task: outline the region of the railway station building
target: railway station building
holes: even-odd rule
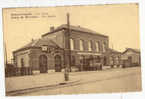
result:
[[[70,67],[70,71],[74,71],[95,70],[100,69],[103,67],[98,67],[96,66],[100,65],[104,66],[109,64],[109,57],[108,53],[109,45],[109,37],[105,35],[103,35],[92,30],[79,26],[74,26],[70,25],[69,28],[69,34],[68,31],[68,27],[66,23],[62,25],[55,28],[51,27],[49,32],[42,35],[40,39],[33,40],[28,44],[21,48],[16,50],[13,52],[14,62],[15,65],[18,69],[18,74],[19,72],[23,75],[38,73],[56,72],[60,72],[63,71],[67,64],[69,63]],[[23,70],[20,69],[23,68]]]

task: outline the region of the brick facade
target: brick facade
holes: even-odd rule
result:
[[[79,27],[71,26],[70,29],[70,33],[68,36],[68,32],[67,25],[62,25],[56,29],[50,30],[52,31],[48,33],[41,36],[43,37],[39,40],[34,42],[34,41],[29,44],[23,48],[20,49],[14,52],[13,56],[14,54],[15,63],[19,62],[16,60],[20,58],[20,54],[19,56],[18,53],[26,51],[25,49],[29,49],[29,54],[27,54],[28,58],[25,58],[23,59],[29,61],[28,67],[32,67],[30,68],[34,71],[41,71],[40,68],[41,68],[40,65],[46,65],[46,67],[45,69],[51,70],[53,69],[54,70],[59,67],[56,66],[61,65],[61,72],[66,65],[69,61],[69,56],[67,55],[71,55],[70,60],[72,61],[68,64],[70,64],[72,68],[80,68],[83,62],[85,65],[85,62],[80,60],[81,57],[85,57],[87,63],[88,61],[92,59],[92,56],[95,60],[98,57],[100,57],[103,61],[104,57],[108,57],[107,54],[107,53],[109,46],[109,40],[108,36],[100,35],[102,34],[95,33],[86,29]],[[70,46],[68,43],[71,38],[74,42],[74,49],[70,51],[67,51]],[[42,51],[42,46],[45,45],[46,45],[48,50],[46,51]],[[83,50],[80,50],[80,40],[82,40],[82,42]],[[97,53],[96,46],[96,42],[98,42],[99,51]],[[45,56],[45,59],[42,57],[42,63],[40,61],[40,56],[44,56]],[[89,48],[89,43],[90,41],[91,48]],[[21,66],[17,64],[16,63],[17,67],[21,67]],[[46,64],[42,64],[46,62],[45,61],[46,58],[47,61]],[[107,58],[106,63],[108,63],[108,58]],[[99,62],[103,64],[104,61]],[[103,46],[104,43],[104,48]],[[90,51],[88,50],[91,49]],[[102,51],[104,50],[105,52]],[[95,61],[94,59],[93,62]],[[43,67],[42,70],[43,72]],[[51,44],[50,42],[51,40]]]

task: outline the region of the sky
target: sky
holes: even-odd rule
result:
[[[140,47],[140,43],[139,22],[139,9],[137,4],[136,4],[130,3],[132,4],[110,4],[106,5],[76,6],[53,7],[49,7],[25,8],[7,8],[3,9],[3,25],[4,41],[6,45],[8,61],[12,58],[12,52],[20,48],[28,43],[33,39],[36,39],[41,38],[41,35],[46,33],[50,31],[50,27],[52,26],[56,27],[66,23],[66,14],[69,13],[70,15],[70,24],[72,25],[84,27],[95,31],[102,34],[109,36],[109,47],[122,52],[123,51],[127,48],[134,48],[139,49]]]

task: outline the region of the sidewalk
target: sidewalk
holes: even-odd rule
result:
[[[60,72],[59,73],[55,73],[51,74],[52,73],[48,74],[50,73],[35,75],[28,76],[12,77],[6,78],[6,92],[10,92],[22,90],[36,88],[48,86],[52,86],[59,85],[61,83],[72,83],[78,81],[79,81],[79,79],[74,77],[75,76],[70,76],[70,80],[66,82],[64,80],[64,73]]]

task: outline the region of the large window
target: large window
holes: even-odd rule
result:
[[[24,60],[25,59],[21,58],[21,67],[24,67]]]
[[[83,51],[84,49],[83,44],[83,40],[80,40],[80,50]]]
[[[103,52],[106,52],[106,43],[103,43]]]
[[[97,42],[95,43],[96,47],[96,52],[99,52],[99,42]]]
[[[90,40],[88,43],[88,51],[92,51],[92,47],[91,42]]]
[[[74,50],[74,40],[72,39],[70,39],[70,49],[73,50]]]

